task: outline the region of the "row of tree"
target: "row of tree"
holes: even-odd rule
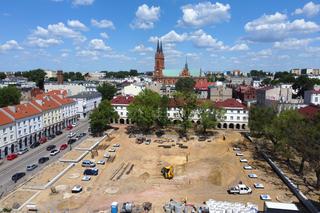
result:
[[[303,175],[304,171],[304,166],[307,161],[314,170],[317,178],[316,188],[320,188],[320,131],[319,133],[320,125],[320,114],[312,118],[306,117],[295,110],[284,111],[278,115],[273,108],[259,107],[251,107],[249,118],[250,116],[249,124],[251,132],[252,133],[258,136],[265,137],[266,141],[271,141],[273,145],[274,153],[284,158],[289,166],[295,170],[298,174]],[[297,159],[298,156],[300,160],[298,168],[294,168],[292,161]]]
[[[0,88],[0,108],[12,105],[16,105],[20,103],[21,93],[16,87],[12,86],[10,86],[6,87]]]
[[[124,78],[128,77],[137,76],[139,75],[138,71],[134,69],[132,69],[128,71],[102,71],[100,72],[105,73],[107,79],[108,78]]]
[[[42,69],[34,69],[36,70],[32,70],[23,72],[15,72],[15,76],[18,77],[20,76],[25,77],[29,80],[27,81],[32,81],[36,83],[37,87],[38,87],[43,90],[44,88],[44,81],[46,74],[44,70]]]

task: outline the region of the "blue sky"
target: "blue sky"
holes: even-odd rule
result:
[[[205,70],[218,71],[238,69],[245,71],[253,69],[262,69],[268,71],[287,70],[293,68],[320,67],[320,1],[286,0],[262,0],[198,1],[166,0],[147,1],[131,0],[1,0],[0,7],[0,70],[5,71],[27,70],[35,68],[60,69],[67,71],[86,71],[138,69],[140,71],[152,71],[154,66],[154,53],[157,39],[161,39],[164,43],[165,65],[167,69],[178,70],[183,68],[187,56],[190,69],[197,71],[201,68]]]

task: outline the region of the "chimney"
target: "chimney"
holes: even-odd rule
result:
[[[57,83],[59,84],[63,84],[64,82],[63,75],[63,71],[62,70],[58,70],[57,73]]]
[[[16,113],[16,106],[8,106],[9,110],[15,113]]]

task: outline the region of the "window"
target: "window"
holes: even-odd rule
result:
[[[233,116],[230,116],[230,120],[233,120]]]
[[[246,120],[248,118],[244,117],[243,116],[243,120]]]
[[[13,135],[10,135],[10,139],[12,140],[13,139]]]
[[[19,129],[18,134],[21,135],[21,130],[20,131]]]
[[[238,110],[238,114],[242,113],[240,112],[242,111]]]
[[[315,97],[315,101],[317,104],[318,100],[318,97]]]
[[[3,139],[5,143],[7,140],[7,138],[5,137]]]
[[[237,120],[240,120],[240,118],[241,117],[237,116]]]
[[[24,129],[24,133],[28,132],[26,131],[28,130]]]
[[[14,130],[13,129],[12,125],[10,128],[10,131]]]
[[[6,129],[7,128],[3,129],[3,133],[5,134],[6,133]]]
[[[120,112],[120,115],[123,115],[123,112]]]

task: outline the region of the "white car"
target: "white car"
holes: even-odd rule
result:
[[[237,147],[234,147],[233,150],[236,151],[241,151],[241,149]]]
[[[110,152],[109,154],[108,152],[104,154],[105,159],[106,158],[110,158],[111,157]]]
[[[82,177],[82,181],[90,181],[91,179],[91,177],[86,175]]]
[[[238,153],[237,151],[236,156],[244,156],[243,153],[239,152]]]
[[[254,183],[254,187],[257,189],[264,189],[264,185],[260,183]]]
[[[261,200],[271,200],[271,197],[267,194],[261,194],[260,197]]]
[[[28,148],[24,148],[24,149],[19,150],[17,154],[20,155],[21,155],[29,151]]]
[[[120,147],[120,144],[113,144],[113,147]]]
[[[256,174],[252,173],[247,175],[249,176],[247,177],[252,178],[257,178],[258,176]]]
[[[68,135],[69,138],[71,138],[77,135],[73,132],[70,132]]]
[[[82,186],[78,185],[75,185],[72,189],[72,193],[78,193],[82,191]]]
[[[76,123],[72,123],[72,127],[75,127],[79,124]]]
[[[241,158],[240,161],[242,163],[247,163],[248,162],[247,159],[243,158]]]
[[[60,151],[55,149],[56,150],[53,150],[50,152],[50,156],[54,156],[58,154]]]
[[[242,167],[246,170],[252,170],[254,168],[250,167],[252,166],[246,165]]]
[[[99,160],[97,163],[97,164],[104,165],[105,165],[105,160]]]
[[[107,151],[111,152],[115,152],[117,150],[115,148],[111,148]]]

